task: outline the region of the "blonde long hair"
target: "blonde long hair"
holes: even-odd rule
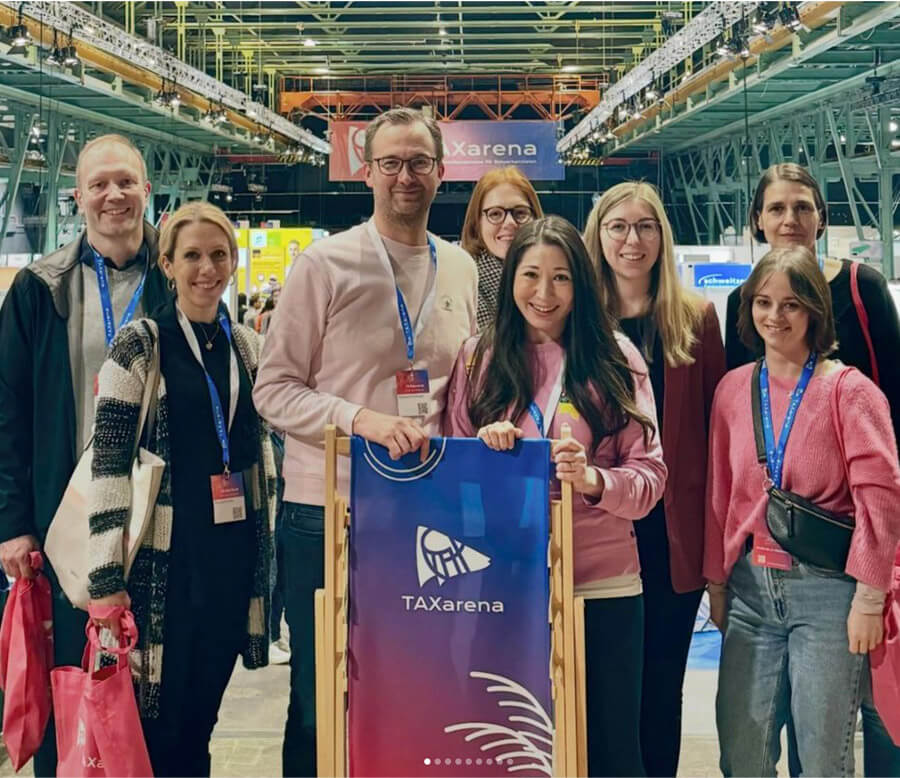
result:
[[[692,352],[698,340],[697,333],[701,326],[705,302],[702,297],[684,288],[680,282],[675,261],[673,233],[662,202],[655,188],[651,184],[641,181],[630,181],[617,184],[605,192],[598,200],[589,215],[584,235],[585,244],[597,270],[601,301],[616,319],[620,318],[621,306],[615,276],[603,253],[600,237],[602,221],[611,209],[628,200],[638,200],[646,204],[652,211],[661,228],[660,255],[651,272],[650,296],[651,300],[651,320],[661,339],[663,353],[666,363],[673,367],[691,364],[695,361]],[[644,349],[647,357],[652,356],[652,339],[648,339]]]

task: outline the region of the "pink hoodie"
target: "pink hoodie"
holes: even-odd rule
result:
[[[602,440],[595,453],[592,463],[599,471],[604,483],[604,491],[599,501],[576,497],[574,506],[575,554],[575,586],[583,586],[610,578],[639,573],[640,567],[632,522],[645,516],[663,495],[667,475],[658,432],[645,446],[642,426],[631,420],[626,427],[615,435]],[[466,342],[459,354],[451,379],[444,429],[447,436],[472,437],[477,433],[469,420],[467,399],[468,383],[467,365],[479,339],[473,338]],[[557,378],[564,355],[564,348],[556,342],[529,345],[536,402],[540,408],[545,409]],[[654,398],[646,364],[634,345],[623,334],[617,333],[616,339],[634,374],[636,403],[641,412],[655,423],[656,413]],[[559,439],[563,422],[570,425],[573,436],[587,448],[591,446],[591,429],[577,411],[573,415],[560,409],[553,416],[548,436]],[[541,437],[536,425],[528,412],[514,422],[531,438]],[[553,492],[559,494],[558,482],[554,481]]]

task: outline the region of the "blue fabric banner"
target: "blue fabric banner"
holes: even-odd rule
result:
[[[424,464],[417,453],[393,462],[383,448],[355,437],[352,442],[348,742],[350,776],[551,776],[552,761],[548,544],[549,540],[549,441],[523,441],[511,452],[497,453],[475,439],[433,439],[429,458]]]

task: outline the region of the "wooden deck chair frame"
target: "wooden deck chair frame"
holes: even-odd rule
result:
[[[334,425],[328,425],[325,431],[325,464],[324,589],[317,590],[315,596],[316,654],[317,775],[342,778],[347,775],[346,726],[349,542],[349,502],[337,489],[337,457],[350,455],[350,438],[338,436]],[[573,565],[572,485],[563,484],[561,499],[551,501],[550,584],[551,659],[549,668],[554,704],[554,776],[587,776],[584,626],[584,598],[574,596]]]

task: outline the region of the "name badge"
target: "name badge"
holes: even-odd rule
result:
[[[214,524],[223,524],[246,520],[246,511],[244,494],[243,473],[235,473],[214,475],[210,477],[214,512]]]
[[[752,553],[752,563],[757,566],[787,571],[792,570],[792,558],[790,554],[778,545],[776,541],[767,536],[754,534]]]
[[[403,417],[413,419],[423,423],[430,413],[431,402],[428,371],[424,369],[409,369],[396,372],[396,389],[398,404],[398,414]]]

